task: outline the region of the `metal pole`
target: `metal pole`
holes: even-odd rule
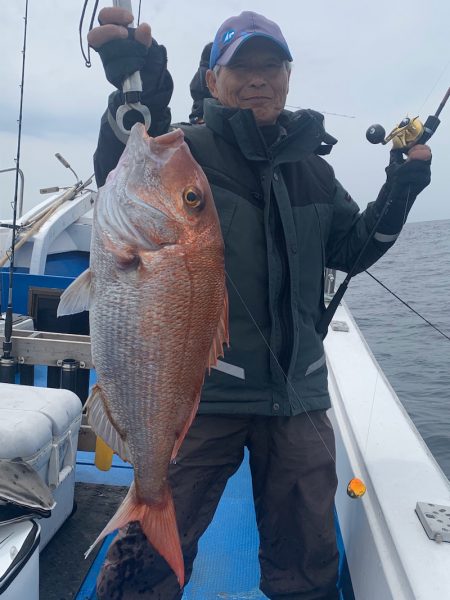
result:
[[[69,390],[77,394],[77,377],[80,363],[74,359],[64,359],[61,366],[60,388]]]
[[[0,382],[4,383],[15,384],[15,377],[17,368],[17,364],[16,360],[12,357],[8,357],[2,356],[4,357],[0,357]]]

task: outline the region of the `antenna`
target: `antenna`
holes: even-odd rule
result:
[[[3,346],[3,354],[0,360],[0,381],[4,383],[15,383],[16,360],[11,356],[12,346],[12,331],[13,313],[12,296],[14,265],[17,223],[18,189],[19,178],[22,122],[24,86],[25,63],[26,51],[27,26],[28,12],[28,0],[26,0],[25,5],[24,28],[24,33],[22,55],[22,67],[19,117],[18,122],[18,138],[16,159],[15,160],[16,164],[15,187],[13,207],[12,240],[10,255],[9,275],[8,298],[5,322],[5,326]]]

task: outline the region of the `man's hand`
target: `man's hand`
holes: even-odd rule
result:
[[[106,7],[101,10],[98,17],[100,26],[93,29],[89,32],[87,37],[89,45],[93,48],[97,50],[104,44],[113,40],[128,38],[128,32],[127,28],[133,20],[133,16],[127,10],[117,7]],[[146,23],[141,23],[135,30],[134,39],[148,48],[151,44],[151,27]]]
[[[128,25],[132,23],[133,17],[131,13],[119,7],[106,7],[101,10],[98,17],[100,25],[90,31],[87,37],[89,45],[99,53],[104,67],[107,80],[120,90],[123,80],[136,71],[140,71],[146,64],[148,49],[152,43],[151,27],[146,23],[141,23],[137,29],[128,29]]]
[[[407,161],[414,160],[420,160],[424,161],[431,160],[432,156],[429,146],[425,145],[418,144],[413,146],[409,151]]]
[[[409,150],[407,159],[395,170],[393,177],[393,186],[398,194],[402,190],[407,190],[408,195],[415,198],[420,192],[428,186],[431,180],[431,170],[430,168],[432,155],[429,147],[425,145],[416,145]]]
[[[408,214],[418,194],[428,186],[431,180],[431,160],[432,156],[430,148],[425,145],[416,145],[409,150],[407,160],[403,158],[402,152],[396,149],[391,151],[391,161],[386,169],[387,179],[380,192],[374,205],[378,214],[384,213],[382,220],[379,224],[377,233],[389,236],[398,234],[401,230]]]
[[[393,197],[401,197],[404,193],[410,198],[414,198],[424,189],[428,186],[431,180],[431,170],[430,168],[432,156],[430,148],[426,145],[414,145],[409,151],[406,160],[404,159],[401,151],[397,150],[391,150],[391,161],[386,169],[388,190],[393,190]]]

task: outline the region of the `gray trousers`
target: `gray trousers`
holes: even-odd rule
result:
[[[186,583],[190,577],[200,538],[210,523],[229,477],[237,471],[243,459],[245,445],[249,450],[254,500],[260,540],[259,558],[261,570],[260,589],[272,600],[338,600],[336,587],[338,560],[333,510],[337,480],[334,460],[334,434],[325,410],[290,417],[275,417],[220,415],[198,415],[188,433],[179,453],[176,464],[171,464],[169,471],[185,565]],[[135,522],[122,529],[111,545],[97,582],[98,600],[180,600],[182,595],[175,574],[147,541],[139,525]]]

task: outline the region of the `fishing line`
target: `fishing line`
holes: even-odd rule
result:
[[[411,187],[409,184],[408,189],[407,197],[406,199],[404,213],[402,228],[402,230],[406,222],[408,213],[408,208],[410,192]]]
[[[79,26],[79,41],[82,55],[85,61],[85,66],[89,68],[92,66],[90,54],[90,47],[88,43],[87,49],[87,53],[85,53],[83,40],[84,38],[82,31],[85,15],[87,7],[89,0],[85,0],[83,6]],[[93,29],[95,17],[98,9],[99,0],[95,0],[90,22],[89,27],[89,32]],[[141,7],[141,0],[139,0],[139,7],[138,12],[137,27],[140,23]]]
[[[238,296],[256,328],[273,358],[283,374],[293,393],[300,403],[303,410],[307,416],[310,422],[327,451],[334,464],[336,464],[336,460],[310,416],[300,397],[297,393],[290,380],[281,365],[271,347],[253,316],[245,301],[227,271],[225,271],[226,277],[231,284]]]
[[[138,16],[137,21],[137,25],[138,27],[140,23],[141,7],[141,0],[139,0]]]
[[[86,67],[90,68],[92,65],[90,57],[90,47],[88,43],[87,50],[87,55],[84,50],[82,30],[85,14],[89,0],[85,0],[84,3],[80,20],[79,27],[79,38],[81,51],[85,62]],[[99,0],[95,0],[94,6],[91,17],[89,28],[89,33],[93,28],[94,22],[99,2]]]
[[[422,109],[432,94],[435,89],[442,78],[445,72],[450,64],[450,60],[449,60],[443,69],[441,73],[433,86],[431,90],[425,99],[425,100],[422,104],[418,112],[419,115],[422,110]]]
[[[371,426],[373,410],[374,407],[376,394],[377,386],[379,378],[379,371],[377,368],[376,372],[376,376],[374,388],[370,413],[369,418],[367,433],[365,444],[365,448],[364,453],[367,453],[367,448],[368,442]]]
[[[356,117],[350,115],[332,112],[322,111],[323,110],[318,110],[320,113],[329,115],[342,117],[346,118],[355,119]],[[286,104],[285,106],[292,109],[301,110],[302,108],[303,107],[297,106],[295,106]]]
[[[439,328],[424,317],[396,294],[391,290],[371,273],[366,270],[365,272],[373,279],[398,300],[425,322],[434,329],[441,335],[449,341],[450,341],[450,336],[443,332]]]

